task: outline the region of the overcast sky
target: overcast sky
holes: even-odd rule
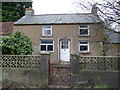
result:
[[[33,2],[33,9],[35,10],[35,14],[38,14],[36,15],[41,14],[52,14],[67,13],[75,13],[79,12],[80,13],[81,12],[82,13],[87,11],[82,11],[77,9],[77,7],[72,3],[76,1],[77,0],[32,0]]]
[[[40,14],[52,14],[67,13],[88,13],[88,11],[82,9],[77,7],[76,6],[76,5],[72,3],[74,3],[78,1],[78,2],[83,1],[83,2],[87,1],[88,3],[88,0],[32,0],[33,2],[33,9],[35,10],[35,14],[39,15]],[[100,2],[104,0],[89,0],[89,2],[95,1]]]

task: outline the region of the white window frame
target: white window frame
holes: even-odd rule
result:
[[[40,39],[39,51],[43,53],[50,52],[54,52],[54,40],[52,39],[42,39],[44,38]],[[41,44],[41,40],[53,40],[53,44]],[[53,45],[53,50],[51,51],[47,51],[48,45]],[[41,51],[41,45],[46,45],[46,50],[45,51]]]
[[[46,25],[42,27],[42,36],[52,36],[52,26],[48,25]],[[45,34],[45,27],[49,27],[51,28],[47,30],[50,30],[51,33],[48,35]]]
[[[86,25],[82,24],[84,25],[79,25],[78,34],[78,36],[89,36],[89,25],[84,24]],[[80,34],[80,30],[82,29],[87,29],[88,30],[88,34]],[[87,26],[87,28],[81,28],[81,26]]]
[[[79,52],[82,53],[86,53],[90,52],[89,49],[90,45],[88,40],[79,40]],[[80,46],[87,46],[88,48],[88,50],[82,51],[80,51]],[[80,42],[87,42],[87,44],[80,44]]]

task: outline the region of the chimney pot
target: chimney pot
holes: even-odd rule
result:
[[[92,8],[91,13],[95,14],[96,16],[97,14],[98,7],[95,6],[97,5],[93,5]]]
[[[34,11],[31,6],[28,8],[26,8],[25,16],[26,15],[34,15]]]

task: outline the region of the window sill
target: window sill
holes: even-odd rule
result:
[[[40,51],[41,54],[49,54],[55,52],[53,51]]]
[[[41,36],[45,38],[48,37],[53,37],[53,35],[49,35],[43,36],[43,35]]]
[[[90,52],[78,52],[81,54],[90,54]]]
[[[41,35],[44,36],[53,36],[51,35]]]
[[[90,37],[90,35],[77,35],[80,37]]]

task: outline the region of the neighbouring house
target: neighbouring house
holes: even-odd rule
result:
[[[34,53],[32,54],[38,55],[42,53],[49,53],[50,55],[50,62],[53,63],[66,62],[70,62],[70,54],[74,54],[76,53],[81,55],[79,56],[99,56],[103,55],[102,50],[102,46],[101,42],[103,41],[103,23],[97,14],[97,7],[93,6],[91,13],[84,13],[66,14],[54,14],[38,15],[34,15],[34,10],[31,8],[27,8],[26,11],[26,15],[24,16],[16,22],[14,24],[14,31],[21,31],[23,32],[30,37],[33,42],[34,46]]]
[[[2,37],[5,37],[9,35],[13,32],[13,22],[0,22],[0,42],[2,42]],[[0,47],[0,56],[2,53],[2,47]]]
[[[13,23],[15,22],[0,22],[1,31],[0,32],[0,37],[6,36],[10,35],[13,31]]]
[[[110,29],[106,31],[105,34],[106,36],[107,34],[108,38],[106,45],[107,45],[107,50],[106,55],[109,56],[120,56],[120,31],[118,30],[116,30]]]

